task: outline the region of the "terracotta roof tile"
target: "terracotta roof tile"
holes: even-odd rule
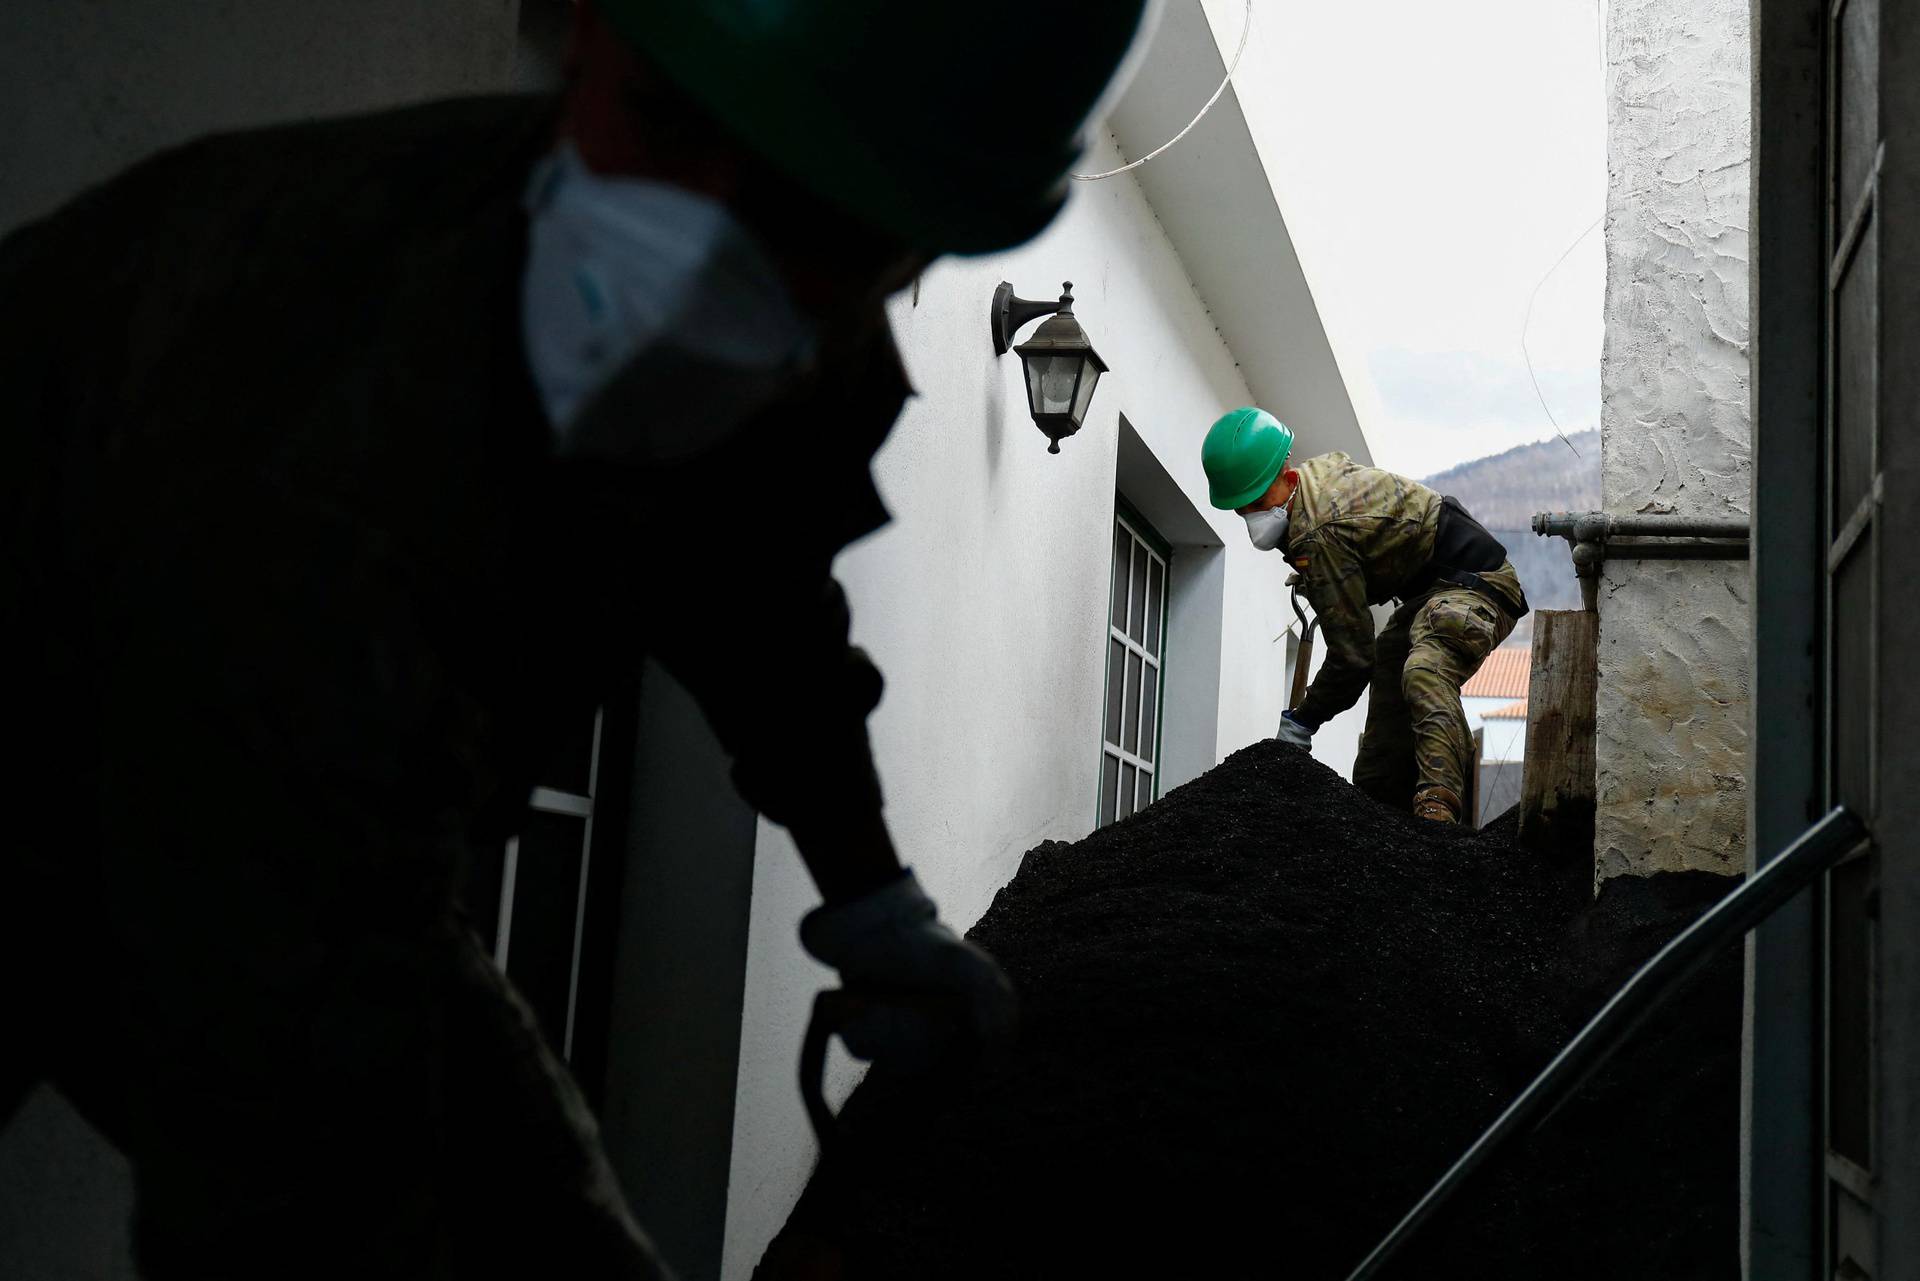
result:
[[[1474,676],[1467,681],[1461,690],[1462,697],[1487,697],[1524,699],[1530,690],[1531,646],[1498,647],[1490,653]]]
[[[1482,720],[1492,720],[1496,719],[1505,720],[1526,720],[1528,708],[1528,701],[1524,698],[1516,702],[1491,710],[1483,716]]]

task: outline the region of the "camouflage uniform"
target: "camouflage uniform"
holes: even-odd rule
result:
[[[1443,496],[1421,484],[1379,469],[1359,465],[1342,452],[1304,460],[1293,505],[1286,553],[1318,617],[1327,656],[1297,712],[1311,726],[1350,708],[1365,688],[1370,690],[1369,713],[1354,771],[1354,782],[1375,799],[1405,809],[1417,798],[1443,788],[1457,806],[1467,795],[1473,748],[1458,693],[1489,652],[1510,634],[1524,597],[1510,561],[1479,577],[1506,600],[1447,582],[1403,600],[1376,638],[1371,606],[1396,598],[1433,560]]]

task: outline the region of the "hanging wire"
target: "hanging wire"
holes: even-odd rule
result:
[[[1557,435],[1577,457],[1581,456],[1559,425],[1541,391],[1527,344],[1527,335],[1538,292],[1585,238],[1605,222],[1605,212],[1579,234],[1536,284],[1529,297],[1520,337],[1520,343],[1531,383],[1538,399]],[[1605,93],[1606,71],[1605,18],[1605,0],[1595,0],[1596,29],[1603,98]]]
[[[1071,178],[1080,181],[1097,181],[1120,175],[1145,164],[1172,148],[1197,126],[1223,94],[1230,83],[1247,45],[1251,26],[1253,0],[1247,0],[1243,28],[1238,47],[1223,79],[1219,86],[1192,120],[1171,139],[1135,161],[1105,172],[1090,174],[1072,173]]]
[[[1484,811],[1484,798],[1486,794],[1497,789],[1509,765],[1520,763],[1502,759],[1493,763],[1495,768],[1492,778],[1485,788],[1480,789],[1481,803]],[[1480,816],[1476,815],[1473,820],[1476,827],[1480,826]],[[1480,762],[1475,762],[1475,769],[1479,768]],[[1507,811],[1501,810],[1502,815]]]
[[[1535,303],[1540,290],[1579,245],[1605,222],[1604,212],[1578,235],[1535,285],[1529,297],[1520,335],[1520,343],[1530,380],[1537,398],[1559,438],[1580,458],[1580,453],[1567,437],[1547,403],[1538,382],[1527,341],[1527,336]],[[1597,42],[1604,98],[1606,63],[1604,0],[1595,0]]]
[[[1535,285],[1529,297],[1520,335],[1520,343],[1529,377],[1538,399],[1557,435],[1577,457],[1583,457],[1565,434],[1546,401],[1539,385],[1527,341],[1527,336],[1535,303],[1540,290],[1585,238],[1601,226],[1605,219],[1604,213],[1579,234]]]

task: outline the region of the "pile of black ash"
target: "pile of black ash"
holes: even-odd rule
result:
[[[970,936],[998,956],[1023,993],[1023,1034],[1011,1060],[995,1070],[929,1084],[869,1080],[842,1114],[844,1145],[819,1173],[756,1275],[766,1281],[794,1278],[1341,1278],[1642,960],[1729,886],[1704,872],[1615,881],[1593,902],[1585,867],[1550,867],[1513,844],[1510,822],[1477,833],[1433,826],[1375,804],[1304,754],[1266,742],[1249,748],[1135,816],[1075,844],[1047,843],[1033,850]],[[1737,1142],[1740,963],[1730,954],[1638,1036],[1631,1048],[1517,1152],[1466,1190],[1394,1269],[1403,1278],[1703,1281],[1737,1277]]]

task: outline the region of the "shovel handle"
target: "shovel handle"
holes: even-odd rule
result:
[[[1301,636],[1294,668],[1289,708],[1297,708],[1305,698],[1308,682],[1308,675],[1313,649],[1313,643],[1319,620],[1317,616],[1310,621],[1306,618],[1296,591],[1291,596],[1292,609],[1301,624]]]
[[[1301,641],[1297,652],[1289,708],[1297,708],[1304,699],[1307,691],[1309,669],[1313,652],[1314,634],[1319,620],[1315,619],[1309,626]]]
[[[829,989],[818,992],[803,1040],[800,1058],[800,1088],[805,1109],[822,1151],[831,1150],[838,1131],[838,1119],[825,1099],[824,1081],[827,1047],[833,1036],[842,1035],[850,1024],[883,1010],[924,1022],[927,1027],[950,1029],[944,1053],[967,1052],[965,1006],[952,996]],[[913,1072],[915,1068],[889,1064],[900,1071]],[[932,1065],[922,1064],[919,1071]]]
[[[825,1099],[824,1080],[827,1045],[850,1014],[847,994],[836,989],[817,993],[803,1041],[800,1062],[800,1086],[804,1106],[820,1147],[824,1150],[830,1146],[837,1119]]]

